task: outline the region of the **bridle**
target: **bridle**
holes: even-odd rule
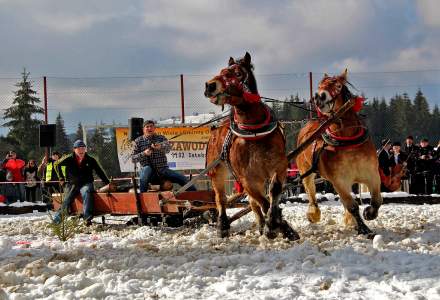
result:
[[[328,89],[323,89],[323,93],[326,95],[323,105],[330,105],[330,110],[325,113],[321,111],[319,106],[316,101],[318,99],[322,99],[321,95],[315,92],[315,97],[312,98],[312,102],[313,101],[319,116],[322,116],[326,114],[332,114],[336,111],[334,111],[336,99],[341,95],[342,97],[343,103],[345,103],[354,97],[346,85],[333,78],[329,78],[327,80],[332,81],[337,81],[334,84],[336,87],[330,90]],[[319,85],[320,86],[324,84],[326,80],[324,79]],[[358,97],[360,102],[365,99]],[[359,110],[361,109],[357,109],[357,111]]]
[[[231,94],[231,91],[244,92],[250,92],[248,85],[248,81],[249,75],[246,69],[238,64],[236,63],[221,70],[220,74],[213,78],[222,84],[223,90],[222,92],[218,93],[214,96],[218,100],[215,102],[219,103],[220,97],[226,97],[226,99],[230,99],[233,94]],[[229,102],[225,100],[224,104],[229,104]]]

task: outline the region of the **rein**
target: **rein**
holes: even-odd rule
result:
[[[301,103],[306,103],[304,102],[293,102],[285,101],[277,99],[266,97],[261,96],[261,99],[265,99],[264,103],[265,102],[280,103],[287,104],[291,105],[295,107],[303,110],[309,112],[315,112],[315,111],[304,107],[299,105]]]

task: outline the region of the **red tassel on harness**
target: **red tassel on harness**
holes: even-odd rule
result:
[[[362,108],[363,107],[363,103],[365,100],[365,98],[360,96],[357,96],[355,99],[355,103],[353,107],[353,111],[355,112],[359,112]]]
[[[255,94],[243,91],[243,98],[246,102],[251,103],[257,103],[261,101],[261,98],[259,94]]]

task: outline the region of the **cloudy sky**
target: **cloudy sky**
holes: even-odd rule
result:
[[[111,122],[124,123],[131,116],[164,118],[180,114],[179,74],[185,74],[185,90],[186,110],[188,114],[214,110],[202,96],[203,83],[225,66],[229,56],[238,57],[249,51],[252,55],[261,94],[270,97],[285,97],[295,93],[307,98],[308,90],[308,72],[312,71],[317,81],[323,72],[336,73],[348,67],[353,83],[369,97],[386,97],[407,91],[412,98],[419,87],[424,91],[432,105],[440,103],[440,2],[435,0],[370,0],[342,0],[238,1],[231,0],[215,1],[194,0],[190,1],[66,1],[44,0],[38,1],[0,0],[0,108],[8,107],[16,81],[24,67],[30,72],[36,89],[41,96],[41,76],[48,76],[49,106],[49,122],[60,111],[72,131],[77,123]]]

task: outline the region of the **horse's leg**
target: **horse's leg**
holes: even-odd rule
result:
[[[257,182],[253,181],[249,182],[244,178],[242,183],[245,190],[249,197],[249,203],[251,208],[255,215],[256,221],[260,234],[262,234],[264,229],[265,221],[265,216],[269,208],[269,204],[267,199],[264,195],[265,191],[265,186],[264,182]]]
[[[367,220],[372,220],[376,218],[378,214],[378,211],[383,201],[382,197],[380,193],[380,177],[378,176],[372,176],[366,184],[367,185],[371,195],[370,205],[364,209],[363,214],[364,218]]]
[[[358,234],[363,234],[370,238],[374,237],[374,233],[369,229],[362,219],[359,212],[359,206],[357,202],[352,198],[350,191],[352,186],[339,182],[333,182],[333,185],[336,191],[339,195],[345,209],[353,216],[356,221],[357,225]]]
[[[250,198],[249,203],[251,208],[255,215],[257,226],[260,233],[261,234],[263,234],[264,227],[265,223],[264,214],[265,216],[264,208],[262,208],[259,201],[252,197],[248,197]],[[267,201],[265,200],[262,202],[267,203]],[[265,205],[268,206],[267,204]]]
[[[279,231],[281,231],[284,237],[290,240],[297,240],[300,238],[298,233],[282,218],[282,210],[279,206],[279,201],[281,196],[282,190],[282,182],[275,173],[272,177],[269,187],[270,206],[267,215],[267,219],[265,229],[265,233],[267,237],[272,239],[276,237]]]
[[[217,226],[217,233],[219,237],[223,238],[229,236],[230,223],[226,213],[226,204],[227,200],[226,196],[224,183],[226,178],[227,171],[225,167],[220,165],[215,169],[215,173],[212,177],[212,183],[213,189],[215,193],[215,199],[218,213]]]
[[[313,173],[303,179],[302,181],[307,194],[309,199],[309,204],[307,214],[307,218],[311,223],[315,223],[319,222],[321,217],[321,213],[316,199],[316,187],[314,182],[316,174],[314,173]]]

